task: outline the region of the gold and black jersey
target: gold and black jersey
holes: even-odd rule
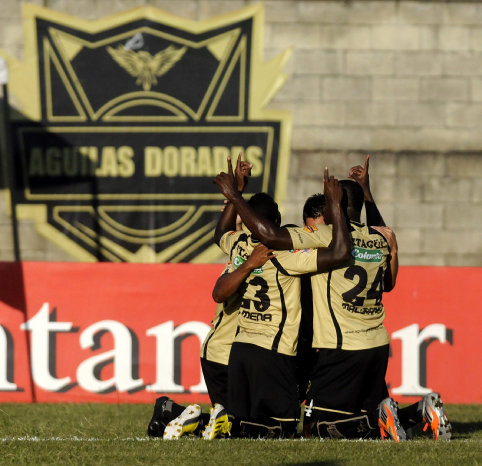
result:
[[[389,336],[383,324],[385,314],[382,298],[384,277],[388,264],[389,247],[385,238],[376,230],[352,221],[349,228],[352,241],[352,251],[350,260],[345,266],[333,269],[329,272],[312,276],[313,302],[313,348],[340,348],[346,350],[356,350],[372,348],[389,343]]]
[[[332,225],[324,225],[320,224],[315,226],[293,227],[288,227],[287,229],[291,237],[294,249],[327,247],[331,243],[332,237]]]
[[[240,300],[238,294],[235,294],[226,301],[217,305],[216,309],[216,313],[212,321],[212,326],[201,347],[201,357],[209,361],[221,364],[228,365],[229,358],[231,347],[235,337],[238,323],[238,315]],[[229,273],[231,267],[231,262],[229,260],[222,274]]]
[[[252,344],[290,356],[296,354],[297,343],[301,312],[300,297],[300,281],[298,275],[315,272],[317,268],[317,249],[301,249],[288,251],[276,251],[276,257],[253,271],[241,286],[238,292],[241,298],[238,319],[239,330],[234,341]],[[239,267],[249,256],[257,243],[250,234],[243,231],[226,233],[222,238],[220,244],[221,249],[231,257],[231,266],[233,270]]]

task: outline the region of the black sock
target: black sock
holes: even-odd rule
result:
[[[423,420],[423,416],[421,408],[421,403],[417,401],[417,403],[410,405],[407,407],[398,410],[398,416],[402,427],[406,430],[422,422]]]

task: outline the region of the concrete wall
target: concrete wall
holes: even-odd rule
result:
[[[301,223],[301,207],[307,196],[322,189],[321,180],[323,167],[327,165],[336,176],[345,177],[350,166],[363,162],[366,152],[371,154],[371,178],[374,195],[388,224],[395,229],[399,243],[401,265],[459,265],[482,266],[482,52],[482,3],[478,1],[303,1],[279,0],[265,2],[265,59],[270,58],[290,46],[294,52],[286,68],[290,78],[269,106],[293,112],[292,157],[284,215],[284,222]],[[244,1],[179,0],[175,1],[83,0],[38,0],[34,2],[59,11],[91,19],[141,5],[152,5],[189,19],[204,19],[240,8],[253,2]],[[0,12],[0,48],[22,58],[21,0],[3,0]],[[29,245],[23,256],[24,260],[73,260],[69,256],[37,235],[30,224],[23,222],[20,227],[22,245]],[[0,260],[11,260],[10,222],[3,197],[0,204]]]

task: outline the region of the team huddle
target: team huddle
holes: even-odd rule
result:
[[[209,440],[216,438],[296,438],[303,406],[303,437],[353,439],[388,438],[397,442],[409,439],[417,426],[430,429],[434,439],[450,440],[451,430],[439,393],[430,393],[414,404],[402,409],[389,396],[385,379],[389,354],[389,336],[383,324],[385,312],[381,296],[395,287],[398,270],[397,240],[393,231],[386,226],[371,194],[368,175],[369,155],[364,165],[351,168],[347,180],[338,181],[324,168],[324,194],[313,195],[306,201],[303,211],[303,227],[281,224],[281,216],[275,201],[265,193],[254,194],[247,202],[242,196],[251,168],[239,155],[234,173],[228,157],[228,172],[219,174],[214,181],[227,200],[216,227],[214,241],[229,258],[224,271],[214,286],[213,297],[218,304],[212,327],[201,348],[201,364],[212,405],[210,413],[202,413],[199,405],[182,406],[167,397],[158,397],[148,429],[148,435],[172,440],[190,432]],[[361,223],[361,213],[364,206],[367,226]]]

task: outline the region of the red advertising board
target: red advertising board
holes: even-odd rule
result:
[[[211,297],[212,286],[224,266],[217,264],[27,263],[0,263],[0,402],[153,402],[162,392],[180,401],[208,402],[199,362],[199,350],[215,311],[215,304]],[[396,289],[384,297],[387,314],[386,325],[392,338],[392,352],[388,374],[391,394],[400,401],[411,401],[432,390],[440,391],[448,403],[482,403],[481,378],[477,351],[481,320],[476,298],[477,285],[482,279],[482,268],[401,267]]]

